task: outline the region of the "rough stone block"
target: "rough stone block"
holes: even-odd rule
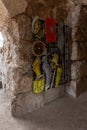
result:
[[[87,76],[87,61],[75,61],[77,62],[73,62],[71,66],[71,79],[74,79],[72,80],[82,78]]]
[[[75,37],[76,41],[80,41],[80,42],[84,41],[87,42],[87,5],[82,4],[81,9],[79,16],[79,18],[77,26],[77,30],[75,34]]]
[[[25,93],[17,95],[16,94],[16,98],[13,99],[11,110],[13,116],[18,116],[16,117],[24,116],[22,115],[29,113],[27,112],[31,112],[39,108],[44,106],[44,102],[43,95],[41,94],[37,95],[32,93],[32,92],[28,93]]]
[[[66,91],[68,94],[74,96],[72,97],[77,97],[78,96],[87,90],[87,77],[82,79],[76,80],[72,80],[69,85],[69,86],[66,87]]]
[[[87,76],[86,78],[78,80],[77,81],[77,96],[82,93],[86,91],[87,89]]]
[[[66,87],[66,92],[70,95],[74,97],[76,97],[76,81],[71,81]]]
[[[34,16],[38,16],[42,19],[46,19],[46,17],[50,17],[55,18],[55,20],[59,21],[63,21],[65,18],[66,17],[65,12],[65,5],[66,1],[65,0],[59,1],[61,0],[54,0],[54,2],[51,0],[36,0],[38,1],[34,0],[33,0],[27,9],[27,13],[29,17],[30,15]]]
[[[79,2],[85,5],[87,5],[87,0],[77,0],[77,2]]]
[[[8,13],[11,17],[13,17],[18,14],[20,14],[24,12],[28,4],[26,0],[13,0],[15,1],[11,0],[1,0]]]
[[[65,86],[62,85],[62,87],[60,84],[59,88],[55,88],[57,89],[53,88],[45,92],[44,93],[44,101],[46,105],[48,103],[51,102],[57,98],[62,96],[66,93]]]
[[[47,91],[40,94],[34,94],[33,92],[27,93],[25,93],[17,94],[15,98],[14,96],[11,107],[11,111],[13,116],[20,117],[30,112],[36,111],[35,110],[40,108],[56,99],[57,98],[63,96],[65,93],[65,86],[59,86],[59,88],[57,89],[53,88]]]
[[[14,94],[26,93],[27,91],[27,93],[31,91],[32,89],[32,83],[33,79],[31,67],[28,66],[30,65],[26,62],[21,62],[23,63],[18,63],[20,64],[19,67],[15,67],[10,69],[9,67],[10,71],[10,74],[8,71],[7,75],[8,73],[8,79],[6,80],[9,80],[9,78],[12,83],[12,85],[10,85],[12,90]]]
[[[5,20],[7,20],[7,19],[9,15],[2,1],[0,0],[0,26],[2,26],[3,25]]]
[[[80,60],[87,59],[87,43],[86,42],[82,42],[78,43],[79,42],[73,42],[72,45],[71,60]]]

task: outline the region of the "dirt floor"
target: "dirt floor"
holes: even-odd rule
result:
[[[6,97],[2,90],[0,90],[0,130],[87,130],[87,93],[84,94],[80,96],[76,99],[75,99],[71,97],[66,95],[62,98],[58,99],[55,101],[49,104],[43,108],[36,111],[30,114],[29,114],[22,119],[13,118],[10,113],[10,111],[9,102],[8,102]]]

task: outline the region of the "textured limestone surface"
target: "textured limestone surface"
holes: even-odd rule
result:
[[[34,92],[23,93],[23,92],[17,95],[16,94],[12,103],[12,107],[11,111],[13,116],[17,116],[20,117],[28,113],[29,111],[29,113],[34,111],[38,109],[39,108],[41,108],[51,102],[60,97],[64,96],[65,94],[65,86],[60,86],[59,89],[51,89],[46,92],[42,92],[44,93],[38,95],[33,93]]]
[[[73,80],[71,81],[69,86],[66,87],[66,90],[68,94],[74,96],[72,97],[77,97],[78,96],[84,92],[87,91],[87,77],[79,79],[76,80]]]
[[[5,9],[9,15],[9,17],[4,26],[0,27],[4,38],[4,45],[2,49],[1,71],[2,73],[2,84],[5,91],[9,91],[10,89],[11,97],[11,109],[12,115],[17,116],[22,116],[22,115],[37,109],[38,108],[42,107],[46,104],[52,101],[58,97],[64,95],[65,93],[65,87],[60,85],[59,89],[53,89],[43,93],[39,95],[35,95],[32,91],[33,78],[32,69],[32,59],[33,61],[32,54],[32,41],[33,43],[32,34],[32,20],[35,16],[39,16],[39,18],[44,20],[47,17],[54,17],[57,22],[66,20],[66,9],[65,0],[61,1],[62,0],[54,0],[54,2],[51,0],[31,0],[33,1],[26,0],[28,1],[24,0],[15,1],[11,0],[7,1],[8,0],[2,0],[2,4],[3,4]]]
[[[42,109],[39,109],[31,113],[28,113],[24,118],[20,119],[21,118],[16,118],[12,117],[11,113],[10,112],[10,96],[9,99],[6,95],[6,93],[3,93],[1,90],[0,92],[0,129],[3,130],[86,130],[87,128],[87,93],[82,94],[82,95],[77,98],[74,99],[74,98],[67,96],[67,95],[61,98],[59,98],[53,102],[47,105]]]
[[[0,2],[0,27],[3,23],[4,25],[4,21],[5,23],[7,19],[8,19],[9,15],[5,7],[2,2],[1,0]]]
[[[12,17],[16,15],[24,12],[28,4],[26,1],[27,0],[2,0],[0,1],[4,4],[3,5],[6,9],[9,15]]]
[[[77,29],[75,37],[76,37],[76,41],[82,42],[86,41],[84,42],[87,42],[87,34],[86,36],[87,32],[87,28],[86,30],[87,26],[87,5],[81,5],[80,13],[79,17],[78,26],[77,24]]]
[[[81,1],[83,0],[78,1],[79,0],[75,1],[69,1],[67,7],[67,8],[70,12],[68,14],[67,20],[69,25],[71,26],[72,30],[71,48],[71,78],[72,82],[71,80],[69,87],[67,87],[67,92],[72,95],[76,97],[78,95],[82,92],[86,90],[87,90],[87,84],[86,80],[87,74],[87,34],[86,36],[87,32],[87,1],[85,0]]]
[[[71,64],[72,62],[71,71],[71,78],[72,80],[67,90],[72,90],[74,94],[71,95],[78,95],[83,90],[86,90],[87,86],[86,78],[87,64],[87,48],[86,43],[87,39],[86,35],[87,31],[86,26],[87,28],[87,9],[86,2],[85,0],[81,1],[65,0],[33,0],[32,1],[28,0],[21,0],[17,1],[9,0],[2,0],[2,6],[0,3],[0,10],[2,10],[2,12],[0,11],[3,15],[0,15],[2,19],[6,19],[1,21],[6,21],[4,25],[1,28],[2,33],[4,37],[4,45],[2,49],[2,62],[1,66],[2,76],[2,83],[4,90],[9,91],[10,89],[11,97],[11,111],[14,116],[22,116],[22,115],[37,109],[43,106],[49,102],[50,102],[59,96],[60,96],[64,95],[65,91],[65,87],[60,85],[59,89],[55,90],[50,90],[39,95],[36,95],[32,93],[32,83],[33,79],[32,68],[32,41],[33,43],[32,34],[32,30],[31,28],[32,24],[32,20],[35,16],[39,16],[39,18],[43,20],[47,17],[51,17],[53,18],[58,22],[63,21],[69,25],[72,29],[72,37],[70,45],[71,49]],[[85,89],[83,89],[81,82],[82,83],[83,82]]]
[[[72,46],[71,59],[73,61],[79,60],[77,61],[81,60],[80,61],[84,59],[87,59],[87,43],[85,42],[73,42]]]
[[[73,80],[83,78],[87,76],[87,61],[83,61],[85,60],[81,61],[77,61],[72,63],[71,68],[71,79]]]
[[[54,19],[58,21],[56,22],[58,22],[65,19],[67,14],[66,13],[66,0],[61,0],[63,1],[59,0],[53,0],[55,1],[51,0],[39,0],[35,1],[37,0],[32,0],[29,4],[28,8],[27,9],[27,14],[30,16],[35,17],[33,16],[38,16],[42,19],[45,19],[47,17],[51,17],[56,18]]]

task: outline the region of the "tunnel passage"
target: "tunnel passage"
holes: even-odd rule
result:
[[[80,94],[83,90],[86,90],[87,82],[87,75],[86,70],[87,64],[86,49],[87,51],[86,40],[86,30],[85,30],[87,21],[86,23],[85,19],[87,10],[84,2],[82,3],[77,4],[72,1],[65,1],[55,0],[54,3],[50,0],[47,1],[43,0],[42,1],[38,0],[37,3],[35,0],[29,1],[21,0],[13,2],[12,0],[6,2],[5,0],[1,0],[3,4],[0,4],[0,8],[3,12],[3,13],[0,25],[1,30],[4,37],[4,45],[2,51],[2,79],[3,88],[7,91],[5,92],[9,91],[11,99],[11,112],[13,116],[22,116],[27,113],[35,110],[38,108],[42,107],[48,103],[52,101],[58,97],[62,96],[67,92],[75,97]],[[32,22],[34,18],[34,17],[39,16],[40,19],[44,21],[47,18],[53,18],[58,24],[62,21],[66,24],[72,29],[72,33],[71,38],[69,44],[70,57],[71,55],[70,66],[71,70],[70,71],[71,77],[70,75],[71,80],[68,83],[61,86],[60,85],[58,89],[51,89],[47,91],[45,91],[40,94],[35,95],[32,89],[33,87],[33,70],[32,66],[33,62],[33,58],[34,58],[32,50],[33,39],[32,30]],[[85,15],[81,15],[82,12]],[[84,85],[85,89],[83,87]],[[19,7],[20,4],[20,9]]]

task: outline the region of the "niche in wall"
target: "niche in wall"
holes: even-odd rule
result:
[[[56,23],[57,22],[53,19],[51,18],[47,18],[44,21],[39,19],[39,17],[35,17],[32,22],[33,41],[32,49],[33,55],[33,63],[32,67],[33,71],[33,92],[37,94],[42,93],[40,92],[46,91],[52,88],[59,88],[57,87],[61,84],[67,83],[70,79],[69,68],[69,50],[68,46],[69,42],[68,43],[69,35],[69,26],[67,26],[64,22]]]

